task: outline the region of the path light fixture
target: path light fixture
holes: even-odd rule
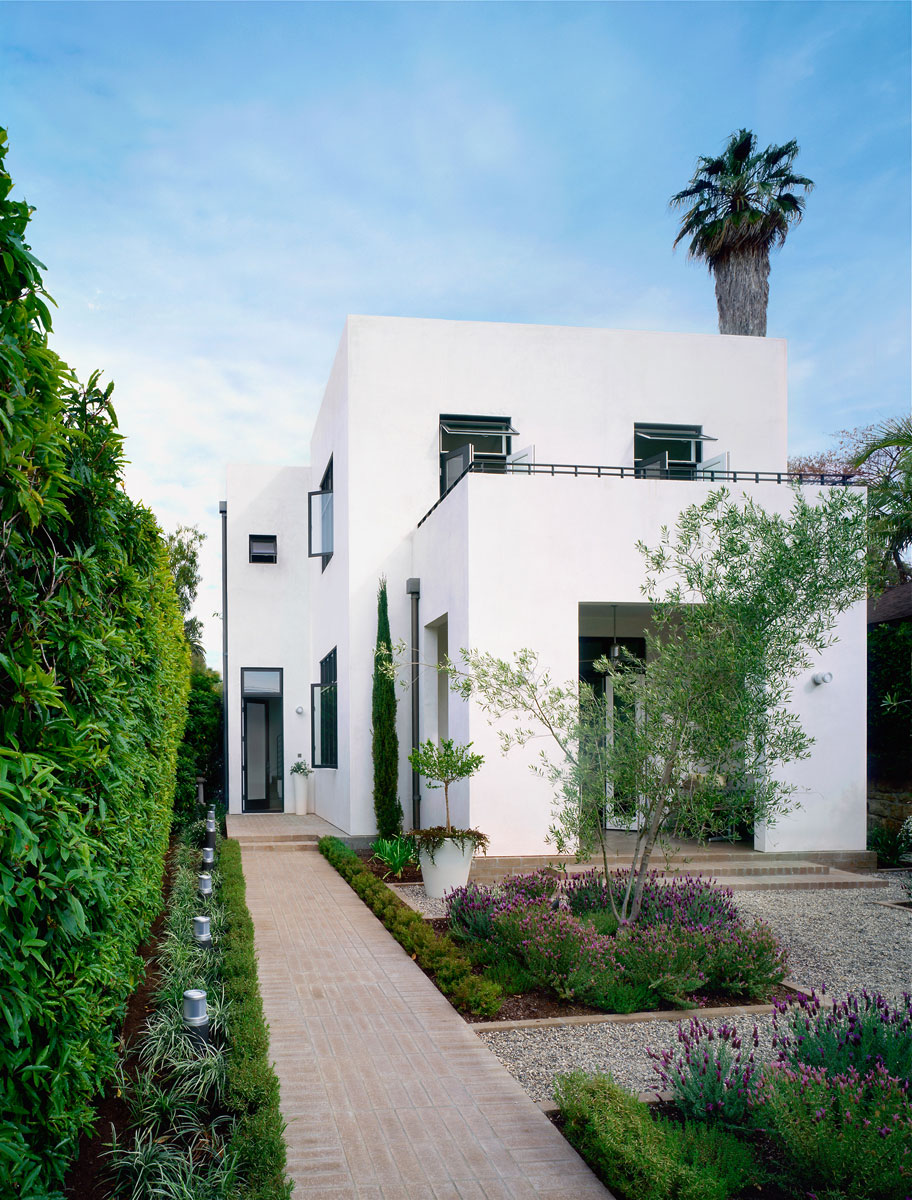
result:
[[[201,1046],[205,1046],[208,1042],[209,1032],[209,1020],[206,1001],[207,995],[206,991],[201,989],[188,989],[183,992],[183,1023],[191,1040]]]
[[[216,840],[216,828],[214,819],[207,819],[206,824],[206,832],[204,842],[205,847],[215,848]]]
[[[211,867],[214,863],[214,849],[207,846],[202,849],[202,863],[204,867]]]
[[[833,678],[832,672],[818,672],[813,675],[813,681],[814,685],[818,686],[831,683]]]
[[[213,945],[210,926],[210,917],[206,916],[193,916],[193,936],[196,943],[200,949],[210,950]]]
[[[212,892],[212,881],[210,873],[203,873],[198,875],[198,889],[201,896],[207,898],[211,896]]]

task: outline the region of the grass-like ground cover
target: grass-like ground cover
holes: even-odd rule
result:
[[[252,922],[247,908],[239,845],[220,839],[212,874],[213,895],[201,898],[197,890],[200,856],[197,845],[179,844],[164,931],[157,958],[159,981],[152,998],[153,1011],[122,1070],[121,1086],[128,1113],[107,1155],[108,1196],[141,1200],[167,1196],[171,1200],[286,1200],[292,1188],[284,1173],[286,1151],[277,1079],[268,1058],[268,1039],[257,978]],[[182,1022],[182,993],[191,987],[205,989],[210,1020],[209,1044],[201,1045],[189,1038]],[[192,917],[209,916],[214,948],[204,951],[193,941]]]

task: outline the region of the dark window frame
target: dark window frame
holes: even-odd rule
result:
[[[314,551],[313,546],[313,498],[319,496],[333,496],[333,457],[331,454],[322,478],[319,489],[308,493],[308,557],[321,559],[322,564],[320,572],[325,571],[333,556],[334,548],[334,501],[331,502],[329,510],[329,524],[333,547],[328,553],[323,553],[322,550]],[[321,526],[321,545],[325,534],[325,527]]]
[[[337,647],[333,649],[320,660],[320,682],[311,684],[311,764],[314,769],[338,769],[338,664]],[[320,742],[319,753],[316,742],[316,724],[315,717],[318,703],[320,715]]]
[[[245,690],[245,673],[258,671],[269,672],[277,672],[279,677],[279,690],[277,694],[269,694],[267,699],[277,699],[280,705],[281,719],[281,728],[278,739],[282,770],[279,775],[283,782],[281,810],[269,810],[255,809],[250,811],[286,811],[285,807],[286,799],[284,783],[285,747],[284,728],[285,716],[284,667],[254,667],[240,667],[241,733],[240,741],[241,757],[241,794],[242,812],[248,811],[248,787],[247,738],[245,706],[247,699],[258,699],[257,695],[249,695]]]
[[[519,433],[513,427],[511,417],[505,416],[441,413],[439,417],[438,436],[440,483],[440,496],[444,495],[448,489],[446,464],[448,459],[467,447],[470,451],[466,457],[466,464],[476,461],[487,464],[495,471],[501,462],[505,465],[512,450],[513,437]],[[501,451],[477,449],[472,441],[473,437],[501,437]],[[448,430],[444,426],[466,426],[465,443],[444,445],[444,439],[459,439],[460,429]]]
[[[634,465],[646,477],[657,475],[663,477],[694,479],[703,459],[703,444],[705,440],[716,441],[703,434],[703,425],[690,423],[686,424],[663,422],[634,422]],[[637,455],[637,438],[644,435],[647,443],[652,439],[657,447],[663,443],[692,442],[693,458],[670,458],[667,450],[657,450],[651,455]],[[668,434],[665,438],[658,435]]]
[[[277,564],[277,535],[273,534],[266,535],[248,534],[248,561],[252,564],[264,565]],[[262,542],[271,542],[273,547],[272,556],[260,553],[254,554],[253,545],[255,541]]]

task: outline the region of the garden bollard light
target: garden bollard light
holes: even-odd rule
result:
[[[201,1046],[205,1046],[208,1042],[209,1028],[209,1021],[206,1002],[206,992],[201,989],[189,989],[183,992],[183,1023],[191,1040]]]
[[[216,842],[216,829],[214,819],[207,819],[206,824],[206,832],[204,842],[204,846],[214,849]]]
[[[202,863],[204,867],[211,867],[214,863],[214,849],[210,847],[204,847],[202,851]]]
[[[210,918],[207,916],[193,916],[193,937],[199,948],[207,950],[212,948],[213,944],[210,929]]]
[[[198,889],[201,896],[207,898],[211,896],[212,892],[212,880],[210,874],[203,873],[198,876]]]

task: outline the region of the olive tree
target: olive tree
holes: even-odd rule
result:
[[[813,656],[832,643],[836,616],[864,596],[864,501],[849,489],[830,489],[811,504],[797,488],[789,515],[769,513],[751,499],[736,503],[724,488],[682,511],[673,529],[663,528],[657,547],[639,546],[647,573],[643,590],[653,608],[643,664],[626,655],[598,662],[607,682],[604,697],[577,681],[557,683],[529,648],[507,661],[475,649],[460,651],[460,661],[446,663],[454,691],[477,702],[497,727],[504,752],[544,736],[552,742],[532,766],[554,785],[556,800],[550,839],[558,850],[588,858],[599,848],[607,874],[606,818],[618,814],[635,830],[632,870],[616,913],[620,920],[636,921],[653,851],[662,832],[702,838],[728,829],[734,821],[774,821],[794,806],[794,787],[780,777],[783,764],[808,757],[813,743],[789,703],[797,674],[811,666]]]

